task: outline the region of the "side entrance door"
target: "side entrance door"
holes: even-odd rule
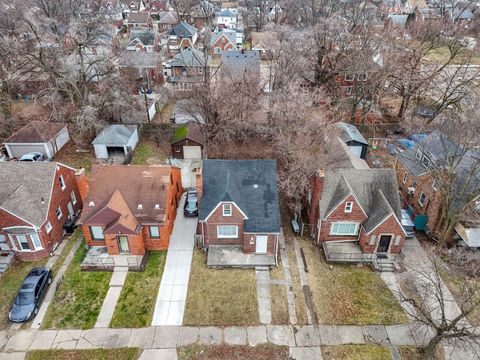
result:
[[[263,235],[259,236],[257,234],[256,239],[256,253],[267,253],[267,248],[268,236]]]
[[[126,236],[118,236],[117,239],[118,240],[119,252],[121,254],[130,254],[128,242],[128,237]]]
[[[70,219],[74,220],[74,215],[75,215],[72,203],[69,201],[67,205],[67,207]]]
[[[392,237],[391,235],[383,235],[380,237],[379,244],[376,252],[383,253],[389,252],[388,251]]]

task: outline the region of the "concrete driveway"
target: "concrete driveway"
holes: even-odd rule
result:
[[[173,230],[170,240],[166,261],[153,316],[152,322],[152,326],[169,325],[182,325],[186,299],[194,244],[194,238],[197,222],[197,218],[186,218],[183,213],[183,205],[185,201],[185,195],[181,200],[178,208]]]

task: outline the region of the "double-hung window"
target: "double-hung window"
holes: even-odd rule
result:
[[[93,240],[104,240],[104,236],[102,227],[100,226],[90,226],[90,230],[92,237]]]
[[[61,174],[58,178],[59,184],[61,185],[61,189],[63,190],[67,187],[66,186],[64,179],[62,175]]]
[[[232,205],[230,204],[223,204],[223,216],[232,216]]]
[[[221,225],[217,226],[217,237],[220,238],[237,238],[238,236],[238,226],[234,225]]]
[[[353,208],[353,202],[346,202],[345,204],[345,208],[344,212],[347,213],[351,213]]]
[[[70,196],[73,204],[75,205],[77,202],[76,196],[74,192],[75,191],[71,191]]]
[[[425,193],[422,192],[420,195],[419,202],[420,205],[423,206],[424,206],[427,200],[427,198],[425,194]]]
[[[30,235],[32,241],[34,245],[35,249],[41,249],[42,247],[42,245],[39,237],[37,233],[34,233]]]
[[[346,235],[350,236],[359,234],[358,233],[358,223],[339,222],[335,222],[331,224],[330,234],[333,235]]]
[[[406,183],[406,182],[408,178],[408,172],[405,172],[403,178],[402,182],[405,183]]]
[[[150,238],[156,239],[160,238],[159,229],[159,227],[157,226],[149,226]]]
[[[31,250],[29,245],[28,240],[26,235],[16,235],[16,237],[20,245],[20,248],[23,250]]]
[[[55,211],[56,213],[57,218],[60,219],[61,219],[61,218],[63,215],[62,211],[60,207],[57,207]]]

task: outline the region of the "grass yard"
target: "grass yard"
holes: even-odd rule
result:
[[[9,324],[8,315],[9,310],[15,296],[21,284],[25,277],[32,268],[39,266],[44,266],[48,259],[45,259],[37,261],[31,262],[15,260],[11,267],[0,277],[0,330],[6,329]]]
[[[167,251],[157,251],[155,252],[150,252],[147,264],[144,272],[129,272],[124,285],[114,312],[110,327],[117,328],[136,328],[149,326],[152,319],[156,299],[166,259]]]
[[[289,262],[292,279],[294,293],[295,295],[295,303],[297,320],[297,324],[302,325],[307,324],[307,307],[303,290],[300,279],[299,271],[297,265],[295,252],[294,245],[292,241],[288,239],[288,235],[286,235],[286,247],[288,255]],[[289,232],[285,231],[285,235]]]
[[[254,347],[246,346],[230,346],[226,345],[218,346],[203,346],[195,344],[177,349],[178,357],[179,360],[228,360],[232,359],[245,360],[289,360],[288,348],[269,344],[262,345],[258,345]]]
[[[201,326],[205,325],[218,326],[241,325],[258,325],[259,321],[255,274],[254,269],[211,269],[206,267],[206,255],[194,249],[184,320],[184,325]]]
[[[134,151],[133,157],[131,163],[133,165],[143,165],[164,163],[167,158],[167,154],[165,152],[162,148],[157,147],[155,141],[151,140],[141,140],[138,144]]]
[[[105,349],[83,350],[41,350],[31,351],[27,353],[25,360],[135,360],[140,357],[142,350],[137,348],[116,348],[114,349]]]
[[[72,235],[69,236],[63,239],[64,242],[66,242],[65,246],[56,261],[52,268],[53,276],[54,278],[62,265],[69,253],[73,247],[79,236],[81,236],[81,232],[80,228],[77,228]]]
[[[391,360],[391,355],[389,349],[385,347],[376,345],[342,345],[338,346],[321,346],[322,359],[326,360]]]
[[[87,175],[89,174],[91,170],[92,164],[96,163],[95,155],[90,144],[87,145],[83,148],[79,148],[75,145],[74,141],[70,140],[55,156],[55,161],[57,161],[75,168],[84,168]]]
[[[425,358],[425,357],[422,353],[420,348],[415,347],[411,346],[399,346],[398,349],[402,360],[421,360]],[[437,360],[443,360],[445,359],[445,355],[444,350],[442,346],[439,346],[435,355]]]
[[[318,322],[322,324],[350,324],[355,325],[378,324],[393,324],[408,323],[407,318],[400,305],[385,285],[380,276],[368,267],[358,267],[354,265],[327,264],[318,247],[308,240],[299,240],[304,252],[309,270],[308,275],[309,284],[313,295],[314,308]]]
[[[286,295],[286,289],[285,285],[270,284],[271,305],[272,317],[272,324],[280,325],[283,324],[289,324],[289,320],[288,307]],[[283,267],[280,258],[278,267],[275,267],[270,270],[270,280],[277,280],[284,281]]]
[[[83,243],[76,252],[74,257],[58,287],[52,303],[49,307],[42,325],[43,329],[52,328],[67,328],[86,329],[91,328],[95,325],[100,309],[109,287],[112,272],[81,272],[80,265],[87,251]]]
[[[428,53],[424,58],[426,61],[433,62],[444,63],[448,61],[451,55],[451,50],[446,46],[438,47],[431,50]],[[459,53],[453,61],[454,64],[465,64],[469,63],[475,65],[480,65],[480,55],[466,48],[462,48]]]

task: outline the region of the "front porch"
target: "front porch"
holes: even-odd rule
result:
[[[325,255],[327,261],[332,262],[373,263],[377,263],[379,259],[383,262],[388,261],[392,262],[401,260],[403,256],[401,254],[379,253],[364,253],[356,241],[324,241],[322,245]]]
[[[142,271],[144,270],[147,257],[143,255],[129,255],[125,254],[117,255],[109,255],[106,246],[91,246],[88,251],[80,266],[81,270],[90,271],[112,271],[116,267],[127,267],[131,271]]]
[[[275,265],[276,267],[275,256],[270,254],[266,254],[244,253],[242,246],[226,245],[211,245],[208,250],[207,265],[209,267],[239,267],[243,268],[247,267],[266,266],[270,267]]]

